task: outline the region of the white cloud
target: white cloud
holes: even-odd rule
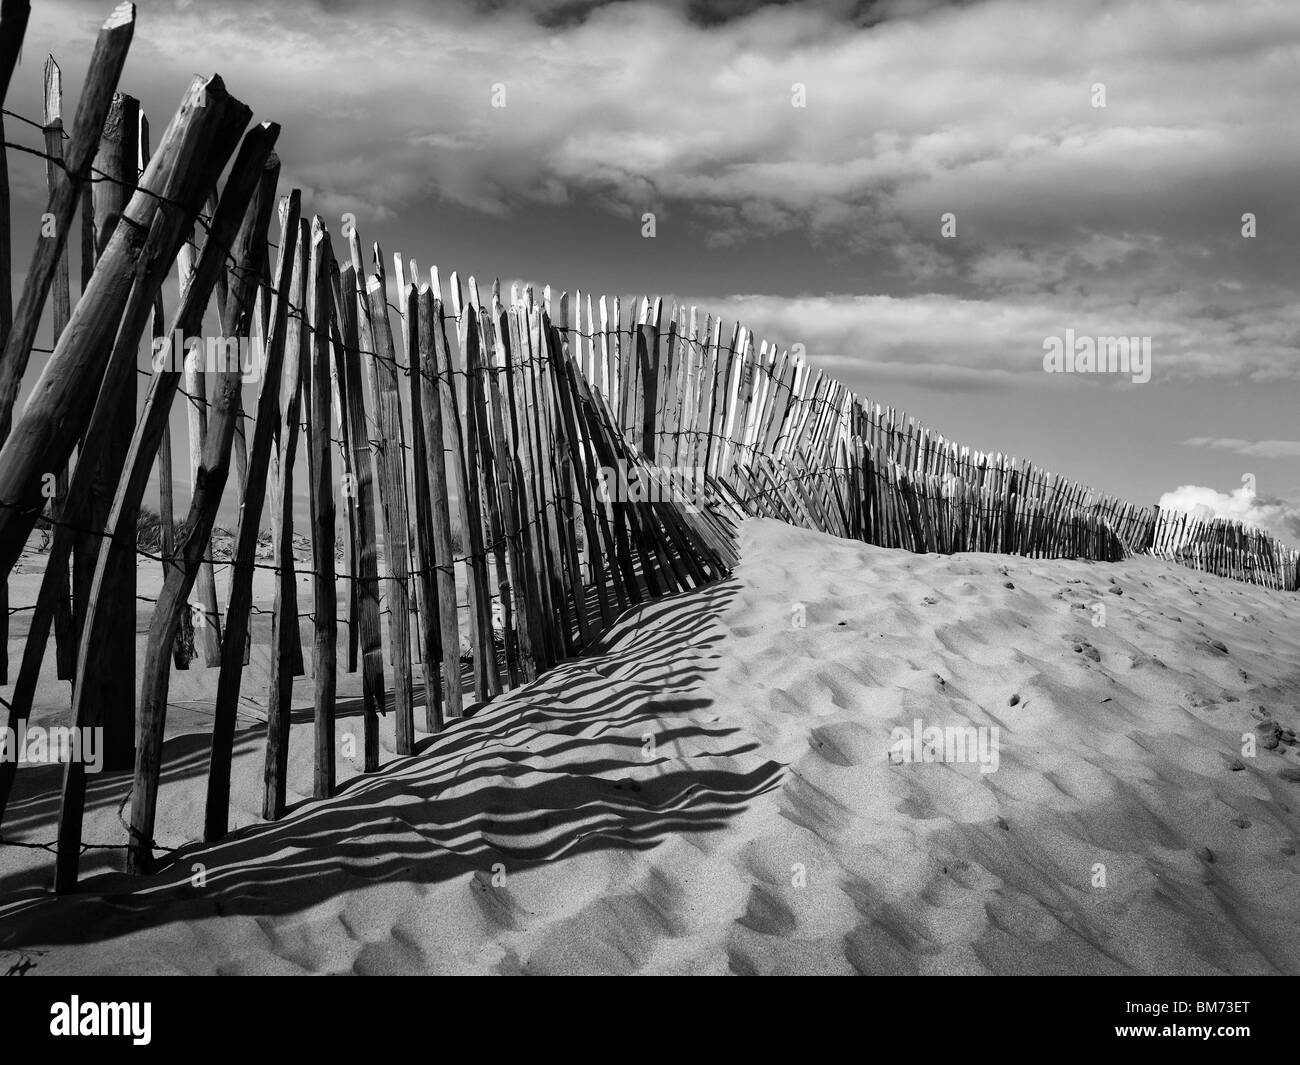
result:
[[[524,11],[478,10],[470,4],[347,6],[291,0],[273,6],[142,8],[128,79],[179,88],[195,63],[194,41],[256,112],[283,120],[288,134],[305,122],[303,178],[361,184],[366,175],[348,163],[365,159],[395,204],[429,183],[453,200],[491,209],[501,201],[609,190],[639,201],[649,184],[659,195],[726,207],[758,203],[811,218],[829,202],[855,207],[870,200],[890,216],[931,221],[944,209],[1012,229],[1059,213],[1066,198],[1073,214],[1111,218],[1118,198],[1139,214],[1165,210],[1170,189],[1197,173],[1216,183],[1275,168],[1294,174],[1300,153],[1295,137],[1260,135],[1277,114],[1275,100],[1300,95],[1300,66],[1280,61],[1300,38],[1300,10],[1291,5],[1151,2],[1035,4],[993,0],[857,28],[814,5],[774,6],[721,25],[697,26],[675,7],[635,1],[598,7],[579,25],[548,30]],[[34,17],[29,41],[38,49],[64,31],[50,26],[81,19],[85,6],[64,0]],[[1090,85],[1106,82],[1108,107],[1090,107]],[[507,86],[507,108],[490,107],[490,89],[498,81]],[[791,85],[807,85],[808,107],[791,106]],[[394,181],[394,170],[414,171],[422,180]]]
[[[1268,458],[1300,458],[1300,441],[1284,440],[1267,440],[1253,441],[1236,438],[1195,437],[1184,441],[1184,445],[1230,451],[1247,457]]]
[[[1206,486],[1183,485],[1173,491],[1164,493],[1157,503],[1162,510],[1180,511],[1204,518],[1225,518],[1263,529],[1284,542],[1293,544],[1300,540],[1300,509],[1283,500],[1256,496],[1245,484],[1227,494]]]
[[[930,292],[914,296],[821,296],[735,295],[722,298],[692,297],[682,301],[741,324],[760,336],[786,347],[802,342],[815,365],[847,365],[877,373],[893,365],[906,369],[905,377],[964,387],[1001,386],[998,374],[1012,376],[1021,384],[1063,388],[1061,377],[1043,373],[1043,340],[1072,328],[1077,336],[1152,336],[1152,378],[1158,382],[1194,377],[1249,377],[1259,380],[1291,380],[1295,371],[1292,325],[1286,318],[1258,336],[1255,344],[1241,348],[1237,340],[1243,327],[1240,315],[1212,316],[1178,293],[1138,301],[1068,295],[1007,296],[997,300],[968,299]],[[1119,375],[1099,383],[1124,383],[1129,378]]]
[[[1287,263],[1237,235],[1243,209],[1260,210],[1265,234],[1300,219],[1282,216],[1300,160],[1295,112],[1276,103],[1300,96],[1300,5],[1269,0],[1232,4],[1137,0],[1024,4],[1003,0],[944,7],[898,2],[887,13],[924,13],[860,28],[815,5],[782,5],[714,26],[692,23],[681,4],[619,3],[596,7],[578,25],[540,26],[532,12],[465,4],[358,6],[288,0],[271,5],[144,7],[124,84],[156,99],[177,100],[195,64],[217,63],[232,92],[283,126],[284,179],[310,192],[308,210],[390,221],[441,199],[499,217],[519,216],[535,204],[581,204],[594,224],[574,240],[597,240],[601,211],[698,227],[705,247],[726,248],[791,233],[859,255],[845,287],[892,292],[887,296],[731,297],[713,306],[786,343],[804,341],[811,353],[969,385],[1010,373],[1038,383],[1042,339],[1071,327],[1079,334],[1152,336],[1155,378],[1280,380],[1295,374],[1300,313]],[[84,60],[87,3],[53,0],[34,13],[27,54],[51,47]],[[957,239],[939,239],[939,215],[957,214]],[[1092,83],[1107,85],[1107,108],[1090,107]],[[807,85],[808,108],[790,106],[794,82]],[[490,106],[496,82],[508,88],[505,109]]]

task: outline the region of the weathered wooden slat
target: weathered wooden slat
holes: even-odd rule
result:
[[[187,518],[178,536],[178,560],[169,568],[151,624],[142,682],[138,754],[133,785],[128,866],[135,872],[148,872],[152,863],[152,837],[160,775],[169,672],[166,652],[209,540],[223,490],[229,477],[234,431],[242,409],[242,371],[237,356],[214,371],[215,392],[205,450]],[[261,276],[259,266],[265,254],[266,230],[274,199],[274,180],[267,180],[264,163],[261,182],[234,243],[235,262],[247,272],[229,287],[225,319],[245,336],[250,331],[256,282]],[[101,592],[109,558],[105,553],[96,574],[96,592]],[[238,643],[231,654],[241,654]],[[82,661],[88,660],[83,643]]]
[[[135,873],[150,872],[152,864],[153,831],[160,774],[168,672],[164,649],[170,646],[179,613],[185,609],[185,598],[196,573],[219,506],[221,493],[229,474],[230,453],[241,388],[239,370],[223,374],[217,385],[208,446],[188,516],[178,536],[178,554],[182,562],[172,567],[160,593],[150,631],[140,710],[139,744],[132,795],[128,868]]]
[[[164,560],[172,556],[175,548],[175,516],[173,454],[170,418],[163,424],[157,451],[157,460],[159,496],[160,538],[160,553]],[[187,647],[182,641],[186,635],[184,631],[178,631],[178,636],[173,645],[173,664],[175,668],[183,670],[188,668],[190,657]],[[166,320],[159,294],[155,309],[153,333],[155,339],[163,339]],[[70,605],[69,601],[69,628],[71,628]],[[165,576],[165,560],[162,567]]]
[[[656,451],[660,362],[661,353],[657,323],[644,322],[639,325],[637,335],[638,402],[636,439],[641,453],[652,466],[658,463]]]
[[[368,319],[362,318],[361,341],[371,363],[378,390],[377,422],[375,440],[380,506],[383,524],[388,575],[388,628],[394,675],[395,748],[399,755],[411,755],[415,749],[413,698],[410,653],[410,582],[405,505],[405,477],[401,451],[401,409],[394,341],[389,318],[383,273],[375,272],[367,280]],[[377,271],[382,268],[382,255],[376,245],[374,258]]]
[[[487,364],[495,343],[491,330],[490,315],[483,306],[475,278],[468,278],[469,301],[475,310],[473,325],[479,336],[472,364],[469,359],[470,351],[466,352],[465,416],[468,423],[472,423],[478,491],[486,539],[484,565],[487,570],[492,594],[489,626],[493,633],[493,643],[485,651],[497,665],[496,634],[499,630],[506,652],[507,670],[506,680],[512,685],[517,668],[517,650],[512,633],[508,633],[512,610],[508,596],[510,583],[498,494],[495,483],[495,464],[487,397]]]
[[[445,452],[451,455],[450,464],[452,479],[460,503],[458,517],[463,539],[462,549],[467,553],[455,562],[464,564],[470,648],[478,648],[491,630],[490,594],[485,566],[475,564],[481,552],[482,536],[481,521],[470,521],[469,506],[478,504],[466,494],[467,475],[464,456],[465,427],[461,425],[457,377],[461,375],[455,350],[448,342],[445,325],[447,319],[456,322],[457,343],[463,348],[467,341],[467,317],[464,313],[459,279],[455,271],[449,276],[448,301],[444,301],[437,267],[430,267],[430,280],[435,309],[434,358],[438,367],[437,386],[440,401]],[[487,697],[486,656],[475,654],[471,670],[475,693],[481,699]],[[472,542],[480,545],[478,552],[471,546]]]
[[[437,556],[434,549],[432,505],[428,471],[430,464],[423,407],[427,394],[432,395],[421,349],[421,330],[432,330],[431,308],[422,317],[418,287],[411,282],[404,290],[404,328],[407,335],[405,345],[408,355],[411,427],[412,489],[415,534],[417,543],[418,575],[414,582],[421,601],[417,631],[424,690],[424,731],[439,732],[444,724],[442,709],[442,683],[438,673],[442,655],[436,577]],[[439,438],[432,446],[440,452],[442,442]]]
[[[455,569],[447,477],[447,438],[443,421],[444,405],[439,392],[439,383],[446,366],[440,361],[437,337],[441,327],[442,305],[433,298],[432,289],[426,285],[419,290],[419,302],[420,418],[427,455],[425,465],[429,511],[430,549],[425,566],[432,566],[436,587],[438,634],[436,657],[442,672],[442,703],[434,707],[450,721],[463,716],[464,697],[459,657],[459,628]],[[437,716],[427,723],[429,731],[438,731],[444,722]]]
[[[234,165],[212,227],[212,245],[201,256],[191,285],[182,296],[167,334],[191,335],[197,332],[217,275],[224,261],[217,247],[228,248],[241,224],[277,127],[262,126],[248,134]],[[135,518],[181,374],[166,367],[154,375],[141,417],[136,426],[127,471],[120,484],[100,551],[105,564],[113,553],[132,553],[135,542]],[[59,818],[59,840],[55,879],[57,890],[71,890],[77,878],[85,783],[84,766],[74,761],[65,766]],[[212,141],[211,180],[215,180],[248,117],[248,111],[221,93],[211,99],[212,110],[190,119],[216,122],[220,134]],[[137,313],[142,325],[150,307],[128,304],[111,363],[119,354],[127,373],[133,369],[138,332],[133,333]],[[79,673],[89,650],[97,645],[107,615],[95,610],[94,589],[79,652]],[[160,245],[171,239],[171,251],[157,254],[159,282],[173,256],[187,220],[182,215],[174,221],[174,228],[154,234]],[[97,432],[97,424],[115,414],[111,394],[99,398],[86,435],[90,440]],[[73,709],[77,725],[92,727],[98,708],[88,700]],[[89,478],[90,462],[74,469],[70,491],[77,491],[79,477]],[[188,187],[193,208],[197,210],[197,188],[204,187],[201,177]],[[132,294],[143,304],[148,286],[142,286]],[[22,716],[16,691],[13,716]],[[150,167],[167,154],[161,148]],[[32,669],[30,687],[34,691],[36,670]],[[38,666],[44,643],[35,657]],[[49,635],[45,625],[42,641]],[[5,764],[0,761],[0,778]]]
[[[621,501],[613,505],[616,518],[616,536],[625,528],[628,544],[635,549],[621,553],[620,559],[629,593],[635,590],[638,603],[645,597],[637,582],[636,566],[639,562],[641,576],[651,597],[662,595],[673,586],[656,539],[656,529],[644,504]],[[644,472],[645,463],[623,432],[616,428],[612,413],[600,397],[583,388],[583,383],[578,381],[584,402],[581,407],[589,425],[588,435],[601,465],[610,470],[626,471],[629,478]]]
[[[582,562],[576,545],[577,523],[575,519],[574,474],[575,457],[566,440],[560,420],[557,390],[560,386],[555,369],[548,367],[544,374],[547,414],[550,428],[557,513],[562,516],[556,523],[559,545],[563,586],[578,623],[579,647],[589,647],[596,641],[597,633],[588,609]],[[550,341],[553,347],[561,342],[552,329]]]
[[[347,614],[344,620],[346,634],[345,671],[354,674],[358,667],[358,597],[356,593],[357,517],[354,501],[355,475],[353,471],[349,439],[344,340],[336,314],[336,297],[340,283],[338,263],[333,254],[327,229],[325,234],[330,302],[328,319],[332,356],[329,369],[336,427],[340,435],[337,440],[340,469],[340,482],[343,492],[343,513],[340,525],[342,542],[338,570],[339,578],[343,583]]]
[[[575,505],[573,495],[573,457],[563,435],[556,391],[558,384],[555,360],[563,345],[563,331],[546,322],[544,326],[543,360],[539,367],[538,389],[539,405],[550,454],[552,484],[556,503],[554,529],[558,545],[562,586],[578,625],[578,638],[583,646],[590,646],[597,637],[589,615],[581,563],[576,545]],[[567,297],[562,295],[560,303],[562,315],[566,312]]]
[[[545,401],[548,380],[543,376],[548,362],[547,354],[549,317],[544,310],[536,310],[529,315],[530,359],[526,376],[528,412],[532,425],[536,463],[534,470],[538,486],[538,517],[546,573],[549,579],[550,611],[558,632],[557,658],[575,655],[579,650],[567,581],[567,569],[561,543],[560,523],[569,520],[561,508],[556,483],[556,450],[553,444],[549,411]]]
[[[133,11],[118,9],[106,23],[97,43],[75,127],[84,138],[64,162],[60,75],[51,55],[44,70],[44,139],[47,151],[48,210],[59,220],[53,241],[44,225],[37,245],[51,254],[32,263],[19,307],[19,331],[23,344],[10,347],[14,331],[9,184],[6,152],[0,152],[0,317],[0,445],[8,435],[13,402],[25,370],[48,286],[54,286],[53,323],[56,343],[69,319],[69,284],[65,233],[76,205],[83,198],[67,175],[78,181],[84,177],[94,151],[98,149],[99,133],[132,33]],[[55,611],[58,636],[57,673],[61,679],[70,679],[75,666],[76,628],[67,597],[68,585],[65,562],[51,577],[57,585],[47,595],[45,607]],[[0,76],[5,92],[19,54],[29,12],[29,4],[9,1],[0,13]],[[9,602],[6,576],[0,578],[0,683],[8,683]],[[56,517],[65,522],[78,515],[65,513],[68,502],[66,464],[55,467],[57,482]],[[113,762],[120,767],[122,745],[120,728],[113,728]],[[70,525],[56,526],[55,536],[61,540],[76,539]],[[90,185],[84,185],[84,202],[90,203]],[[83,261],[83,277],[91,264]],[[86,213],[87,226],[91,224],[89,208]]]
[[[22,293],[0,353],[0,444],[7,441],[11,425],[12,409],[25,372],[42,314],[43,308],[71,227],[74,212],[84,193],[89,198],[88,176],[134,32],[135,11],[133,3],[119,4],[100,29],[85,78],[64,163],[64,175],[45,210],[52,218],[52,237],[42,225]],[[6,90],[12,67],[11,53],[16,57],[27,18],[21,10],[11,6],[8,19],[11,30],[0,47],[0,77]],[[108,312],[114,310],[115,300],[103,306],[101,296],[85,309]],[[5,479],[0,498],[16,503],[17,494],[2,494],[14,485]],[[96,329],[113,320],[113,313],[96,314]],[[7,574],[13,562],[0,556],[0,572]],[[146,215],[131,217],[141,223],[157,211],[157,201]],[[114,258],[115,276],[120,283],[123,272],[120,261]],[[69,451],[78,434],[72,431],[67,442]],[[64,453],[55,467],[67,460]],[[80,326],[85,314],[76,317]],[[92,397],[82,397],[87,406]]]
[[[44,69],[44,144],[47,157],[46,176],[48,196],[53,196],[62,174],[63,138],[61,71],[52,55],[47,57]],[[52,590],[56,652],[56,672],[59,679],[72,680],[75,673],[76,653],[76,631],[71,607],[69,575],[65,564],[46,570],[55,586]],[[53,339],[56,346],[71,316],[70,277],[66,244],[58,258],[52,285],[51,308]],[[71,522],[67,511],[68,471],[65,465],[57,473],[55,500],[51,501],[52,516],[61,522]],[[11,317],[9,276],[7,266],[0,273],[0,301],[6,305],[0,312],[0,344],[8,330]],[[4,205],[0,209],[0,223],[6,228],[0,252],[7,265],[9,253],[7,188]],[[8,607],[0,593],[0,648],[7,646]],[[73,534],[66,525],[59,524],[54,527],[54,537],[65,539]],[[7,654],[0,650],[0,683],[6,683]]]
[[[496,374],[493,363],[498,346],[493,313],[479,304],[476,324],[480,332],[480,343],[476,367],[467,367],[475,390],[476,402],[473,407],[479,421],[478,437],[483,450],[479,463],[496,573],[508,686],[512,688],[523,682],[517,629],[523,624],[516,616],[516,594],[514,590],[517,579],[509,530],[515,525],[510,513],[513,507],[508,468],[502,468],[504,425],[499,415]]]
[[[509,329],[500,300],[499,280],[493,284],[491,334],[494,342],[489,352],[487,380],[497,486],[501,496],[502,517],[509,561],[510,585],[516,634],[519,683],[536,679],[537,670],[533,649],[538,634],[539,622],[527,575],[528,566],[520,526],[519,484],[512,456],[516,431],[513,422],[513,406],[507,406],[503,393],[502,380],[508,383],[511,372],[508,355]]]
[[[613,350],[610,333],[609,310],[606,296],[601,296],[598,301],[599,313],[599,322],[598,339],[593,337],[593,355],[597,360],[597,369],[593,374],[590,383],[593,389],[599,389],[608,400],[615,386],[612,374],[611,355]]]
[[[179,110],[106,247],[91,284],[76,308],[64,338],[77,337],[70,346],[59,345],[46,366],[39,397],[33,396],[5,448],[4,470],[21,486],[32,473],[33,445],[56,443],[45,461],[63,462],[77,431],[87,428],[86,458],[101,450],[92,438],[108,429],[120,398],[123,380],[134,374],[136,348],[166,271],[209,186],[214,185],[250,116],[248,108],[227,95],[219,79],[196,79]],[[181,587],[187,595],[190,583],[169,571],[150,631],[154,640],[165,631],[166,644],[146,648],[146,665],[156,668],[161,653],[161,692],[155,674],[143,673],[136,766],[138,779],[142,759],[160,753],[161,733],[148,732],[149,725],[161,729],[167,673],[166,660],[175,631],[171,598]],[[79,653],[72,719],[80,726],[93,727],[100,709],[83,679],[102,666],[108,612],[99,608],[103,581],[118,560],[106,541],[102,546]],[[65,771],[56,867],[56,890],[66,890],[75,884],[84,798],[84,768],[71,761]],[[228,437],[223,450],[212,451],[211,484],[193,504],[185,533],[209,534],[225,477],[224,459],[229,449]],[[108,522],[112,530],[133,519],[141,495],[123,493],[124,478]],[[115,338],[105,359],[102,314],[112,308],[121,315]],[[132,457],[149,469],[157,442],[156,436],[142,458],[133,448]],[[119,272],[131,279],[125,300],[119,303],[112,289],[123,282]],[[102,382],[92,404],[85,394],[87,381]],[[165,215],[159,208],[160,193],[175,204]],[[239,374],[231,385],[222,377],[222,385],[238,393]],[[89,473],[90,462],[78,462],[73,484],[84,466]]]
[[[549,635],[549,659],[555,663],[573,653],[574,648],[569,608],[558,571],[559,561],[558,541],[555,531],[557,518],[551,471],[551,452],[540,411],[538,396],[538,377],[546,357],[542,314],[538,307],[531,305],[520,323],[526,342],[522,361],[521,394],[532,452],[531,472],[534,492],[534,513],[544,614]]]
[[[736,400],[743,374],[744,330],[737,322],[733,327],[731,342],[723,353],[723,362],[720,367],[719,386],[721,390],[720,400],[717,406],[717,419],[713,424],[710,437],[713,459],[710,475],[726,481],[730,471],[730,447],[729,438],[734,427]]]
[[[619,405],[616,411],[615,425],[635,444],[638,434],[638,420],[641,416],[638,400],[638,390],[640,377],[638,346],[638,314],[639,302],[635,296],[629,296],[622,304],[616,303],[620,332],[620,386]]]
[[[313,797],[328,798],[335,792],[335,717],[337,636],[335,566],[336,540],[330,433],[332,397],[330,374],[330,337],[329,326],[331,293],[328,239],[319,215],[312,221],[308,312],[312,326],[310,374],[303,379],[309,381],[308,456],[309,501],[311,512],[313,560],[313,659],[315,744]]]
[[[412,370],[411,344],[418,342],[415,336],[416,296],[415,281],[417,264],[411,259],[412,275],[408,282],[401,253],[394,253],[395,291],[399,297],[396,304],[401,316],[400,333],[402,342],[397,357],[397,375],[401,413],[399,451],[403,464],[404,510],[408,523],[407,549],[410,578],[408,627],[412,634],[412,655],[414,663],[423,666],[424,644],[419,635],[424,631],[422,616],[428,609],[436,609],[436,605],[426,604],[424,597],[426,589],[419,575],[424,571],[415,495],[413,393],[416,383]],[[409,291],[412,302],[408,309],[404,295]]]
[[[268,694],[266,749],[264,763],[262,817],[267,820],[277,820],[284,815],[287,799],[288,748],[290,740],[294,673],[290,664],[292,642],[290,633],[298,628],[295,557],[293,548],[294,508],[293,470],[297,454],[304,367],[310,363],[311,338],[304,321],[310,270],[310,230],[306,219],[299,218],[297,235],[285,234],[284,243],[293,242],[293,274],[288,305],[301,310],[287,318],[283,377],[279,402],[279,475],[273,487],[272,507],[279,515],[279,534],[272,547],[275,578],[271,642],[271,672]]]
[[[592,388],[600,387],[598,381],[604,366],[603,354],[599,353],[598,342],[598,333],[596,321],[593,315],[593,307],[591,294],[589,291],[586,295],[586,321],[587,335],[583,341],[587,346],[587,376]]]
[[[368,773],[379,770],[378,716],[386,711],[386,694],[380,613],[380,589],[377,552],[377,515],[375,462],[371,449],[372,423],[366,416],[362,378],[362,357],[359,350],[357,272],[350,261],[330,275],[339,282],[334,292],[334,311],[343,340],[341,355],[345,399],[348,405],[348,441],[353,479],[343,494],[354,509],[356,524],[356,549],[354,589],[363,686],[363,770]]]
[[[206,801],[204,838],[208,841],[220,840],[227,832],[231,765],[243,663],[241,649],[248,634],[257,545],[268,480],[266,475],[276,440],[292,271],[292,256],[300,221],[300,193],[295,189],[279,205],[281,238],[275,277],[275,293],[256,408],[252,444],[249,457],[249,476],[245,479],[235,541],[230,591],[227,608],[227,626],[215,704]],[[272,199],[279,165],[272,153],[267,159],[259,195]]]
[[[118,772],[131,768],[134,759],[135,718],[136,563],[134,557],[122,556],[104,579],[105,606],[115,619],[107,630],[105,659],[114,663],[113,669],[93,672],[85,679],[101,704],[105,770]],[[104,177],[93,184],[93,202],[98,252],[104,250],[135,186],[138,174],[139,101],[125,94],[114,94],[93,166]],[[105,526],[129,448],[136,411],[136,374],[123,374],[116,416],[95,454],[97,464],[87,498],[79,500],[73,523],[97,531]],[[81,629],[99,552],[99,538],[94,531],[78,535],[73,555],[73,615],[76,632]]]
[[[697,311],[693,305],[689,310],[682,346],[680,385],[676,414],[676,432],[672,453],[672,465],[678,467],[694,465],[694,460],[691,453],[699,402],[700,371],[703,359],[703,352],[699,337]]]
[[[516,503],[519,519],[520,545],[524,568],[525,596],[533,629],[532,650],[537,672],[541,672],[555,662],[560,655],[555,651],[557,639],[549,597],[549,577],[546,570],[543,546],[534,439],[528,405],[527,364],[530,358],[530,330],[526,311],[521,303],[513,303],[506,315],[506,332],[508,343],[505,352],[506,381],[505,400],[508,404]]]
[[[610,547],[604,512],[597,504],[592,487],[596,480],[597,470],[587,468],[591,448],[580,431],[576,409],[579,367],[564,349],[561,336],[551,352],[561,440],[573,464],[573,482],[577,487],[577,499],[583,522],[585,546],[603,624],[607,628],[613,624],[616,616],[615,604],[606,574],[605,556]],[[595,631],[588,631],[587,641],[595,641]],[[611,578],[616,584],[618,580],[616,570],[612,570]]]
[[[679,390],[677,379],[680,369],[678,307],[675,302],[671,305],[666,331],[656,323],[656,336],[664,338],[658,367],[655,406],[655,429],[656,439],[651,463],[656,466],[673,466],[672,447],[677,428],[677,414],[675,406]]]
[[[281,424],[277,413],[273,429],[273,445],[268,466],[269,493],[275,498],[281,473],[282,460],[280,442]],[[288,646],[288,657],[286,667],[292,677],[304,676],[305,664],[299,630],[295,629],[287,630]],[[282,542],[281,510],[273,505],[270,509],[270,531],[272,544]],[[282,593],[289,596],[288,607],[296,616],[299,612],[298,607],[297,590],[296,586],[291,589],[285,589]]]
[[[591,499],[609,563],[611,581],[619,612],[642,599],[642,594],[635,570],[631,535],[623,508],[622,481],[615,450],[609,447],[603,437],[602,412],[612,432],[611,407],[605,396],[579,377],[571,382],[578,392],[573,408],[577,437],[586,441],[583,449],[589,465],[587,476],[592,486]]]
[[[701,437],[697,439],[697,453],[708,477],[716,477],[716,432],[729,364],[729,353],[721,347],[721,318],[714,319],[712,332],[709,337],[708,370],[707,386],[708,390],[707,410],[702,412],[699,427]]]
[[[472,304],[462,304],[461,335],[464,346],[465,404],[463,419],[460,410],[453,410],[457,423],[456,430],[462,434],[460,444],[461,472],[457,487],[461,502],[465,546],[470,589],[469,607],[478,624],[471,627],[471,640],[474,650],[475,693],[481,701],[500,693],[491,605],[491,592],[486,551],[483,540],[482,488],[479,472],[481,457],[486,453],[480,442],[480,424],[476,413],[481,405],[477,384],[477,369],[480,358],[481,335],[478,326],[478,308]],[[453,349],[448,348],[448,392],[455,401],[454,374],[461,372]]]
[[[579,373],[583,373],[588,361],[584,356],[582,328],[582,292],[578,289],[573,300],[569,300],[567,293],[562,294],[559,309],[560,343],[575,361]],[[572,525],[567,529],[575,547],[578,561],[578,588],[584,588],[588,582],[590,565],[589,554],[585,536],[579,536],[578,529],[582,518],[572,486],[574,457],[571,453],[567,456],[570,469],[570,481],[567,492],[568,499],[572,507],[570,514]]]
[[[12,266],[10,196],[8,171],[7,150],[0,149],[0,353],[12,325]],[[8,574],[0,575],[0,684],[9,684],[8,644],[9,640],[9,611]],[[0,141],[5,140],[4,117],[0,113]],[[27,11],[25,5],[21,16],[24,30]],[[9,23],[11,30],[19,28],[12,17]],[[18,50],[16,43],[13,49],[15,57]]]
[[[215,573],[209,544],[200,569],[195,590],[197,609],[190,614],[194,622],[195,641],[204,656],[204,665],[220,665],[221,622],[216,595]],[[197,358],[187,358],[185,366],[185,390],[191,398],[187,411],[190,480],[193,487],[202,460],[207,428],[206,372],[202,362],[205,353],[199,352]],[[180,282],[182,290],[189,282],[190,267],[186,266]],[[188,263],[188,257],[183,254],[181,262]]]

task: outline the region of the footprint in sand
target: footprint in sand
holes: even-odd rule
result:
[[[1073,651],[1084,656],[1094,662],[1099,663],[1101,659],[1100,652],[1086,640],[1078,640],[1073,645]]]

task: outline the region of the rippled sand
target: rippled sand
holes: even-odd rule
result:
[[[275,826],[259,823],[265,652],[255,646],[237,748],[232,823],[246,826],[217,846],[188,845],[159,876],[139,881],[114,872],[115,852],[88,853],[86,895],[54,901],[44,896],[49,854],[0,847],[0,964],[26,955],[40,972],[484,972],[737,973],[1300,972],[1300,757],[1292,732],[1300,723],[1300,645],[1295,598],[1146,559],[1111,565],[986,555],[920,556],[847,542],[768,521],[745,523],[742,562],[731,581],[631,612],[596,653],[496,702],[365,779],[340,755],[341,795],[311,803],[311,679],[299,679],[291,754],[291,814]],[[200,832],[207,747],[204,699],[215,669],[173,675],[174,714],[156,838],[180,847]],[[921,726],[996,728],[997,771],[969,762],[900,762],[891,731]],[[57,774],[24,768],[5,834],[52,840]],[[121,778],[93,782],[85,838],[120,843]],[[344,698],[339,734],[360,726],[356,699]],[[391,752],[391,715],[381,733]]]

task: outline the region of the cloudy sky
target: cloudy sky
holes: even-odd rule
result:
[[[1300,264],[1300,4],[1258,2],[848,2],[765,4],[753,0],[361,3],[354,0],[140,2],[137,32],[123,82],[161,129],[194,73],[218,72],[258,118],[281,122],[282,178],[334,227],[351,211],[363,238],[445,270],[607,294],[661,294],[737,320],[785,347],[802,342],[811,360],[875,401],[894,404],[969,446],[1010,452],[1134,501],[1203,503],[1300,541],[1300,426],[1296,426]],[[48,0],[36,5],[8,106],[38,115],[41,60],[52,50],[64,68],[69,113],[108,1]],[[1044,340],[1074,335],[1151,337],[1151,378],[1043,372]],[[35,236],[22,214],[41,210],[43,171],[13,161],[17,264]],[[656,236],[642,237],[644,213],[655,214]],[[9,138],[36,142],[10,122]]]

